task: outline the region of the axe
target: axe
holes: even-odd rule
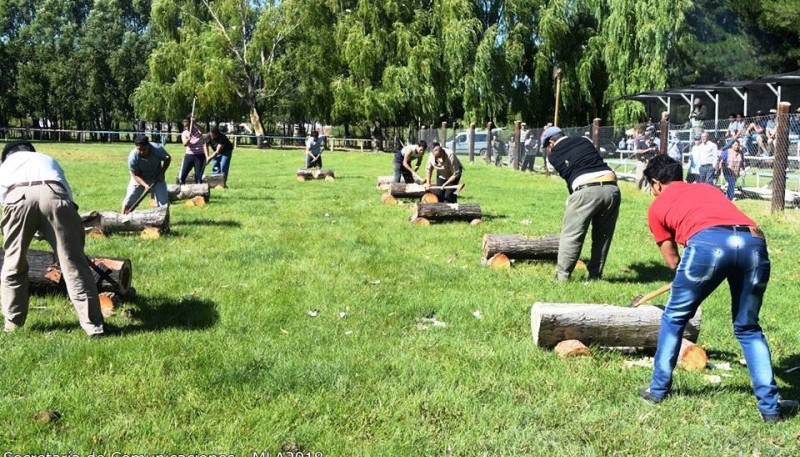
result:
[[[636,307],[647,302],[652,299],[670,290],[673,283],[668,283],[655,290],[644,295],[638,295],[633,298],[630,304],[630,307]]]
[[[124,214],[128,214],[134,211],[137,206],[151,193],[153,185],[154,185],[158,182],[156,181],[151,184],[148,187],[142,194],[124,213]]]

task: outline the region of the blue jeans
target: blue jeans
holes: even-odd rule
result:
[[[737,177],[734,174],[732,170],[726,167],[722,169],[722,173],[727,183],[726,195],[729,200],[733,200],[735,196],[736,184]]]
[[[708,296],[727,278],[731,295],[731,309],[734,333],[742,349],[750,375],[759,411],[764,414],[779,414],[778,391],[773,375],[770,350],[759,323],[759,313],[771,270],[766,243],[762,235],[753,233],[746,227],[713,227],[700,231],[689,240],[677,269],[668,303],[662,316],[650,388],[651,394],[657,398],[663,398],[671,388],[672,374],[677,362],[683,332],[686,325],[704,299]]]
[[[227,181],[228,172],[230,166],[231,156],[227,155],[219,155],[214,158],[215,162],[211,169],[217,168],[219,174],[223,174],[225,177],[225,181]]]

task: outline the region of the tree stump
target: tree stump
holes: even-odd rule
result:
[[[551,235],[540,237],[531,237],[520,235],[496,234],[485,234],[483,241],[483,258],[488,259],[496,254],[501,253],[505,254],[508,258],[518,260],[556,260],[558,255],[559,235]]]
[[[169,201],[172,202],[193,199],[197,197],[203,198],[204,202],[208,202],[210,198],[210,188],[208,183],[204,183],[202,184],[192,184],[176,185],[178,184],[167,185],[167,189],[169,196]]]
[[[104,257],[87,257],[99,292],[113,292],[121,296],[127,295],[131,287],[132,277],[132,270],[131,261],[127,259]],[[29,267],[28,276],[30,289],[45,292],[54,292],[66,294],[66,286],[63,279],[62,271],[55,254],[48,251],[28,250],[26,257]],[[0,248],[0,268],[2,268],[5,252]]]
[[[156,227],[161,234],[169,232],[169,207],[159,207],[153,209],[137,211],[125,214],[109,211],[82,213],[81,218],[85,231],[90,233],[94,231],[107,235],[115,233],[128,232],[140,232],[149,227]]]
[[[560,342],[554,347],[554,351],[558,356],[563,358],[581,356],[591,356],[591,350],[579,340],[572,339],[570,340],[565,340]]]
[[[449,221],[464,221],[471,222],[472,220],[481,218],[481,210],[479,204],[424,203],[417,203],[417,204],[411,219],[424,218],[430,221],[442,222]]]
[[[298,169],[296,175],[298,181],[312,180],[317,179],[334,180],[335,178],[334,171],[329,169],[309,168],[311,169]]]
[[[610,347],[629,347],[656,348],[658,335],[663,311],[658,307],[645,305],[635,308],[598,304],[537,303],[531,307],[531,327],[534,345],[545,347],[553,347],[563,340],[578,339],[586,344]],[[697,313],[689,322],[683,336],[690,341],[696,341],[700,331],[701,313],[699,309]]]

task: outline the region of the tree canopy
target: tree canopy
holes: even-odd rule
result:
[[[617,123],[638,121],[645,114],[639,102],[607,103],[611,98],[630,93],[726,79],[742,79],[796,69],[800,60],[800,28],[792,18],[800,6],[799,0],[376,0],[0,0],[0,117],[0,124],[46,120],[52,125],[105,129],[139,119],[176,121],[190,113],[193,97],[197,97],[196,116],[207,119],[249,121],[260,134],[264,123],[313,121],[350,126],[380,121],[385,125],[419,125],[444,120],[462,123],[506,122],[517,118],[536,125],[552,119],[555,100],[554,70],[559,67],[563,74],[559,123],[582,126],[596,116]]]

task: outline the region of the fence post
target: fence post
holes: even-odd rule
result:
[[[446,147],[446,143],[447,125],[448,125],[447,121],[442,121],[440,130],[439,135],[439,142],[442,147]]]
[[[661,116],[659,128],[659,137],[660,141],[659,148],[659,154],[665,154],[667,150],[668,144],[669,122],[669,111],[663,111]]]
[[[513,170],[519,170],[519,163],[521,144],[520,145],[521,135],[521,121],[514,121],[514,141],[515,149],[510,159],[513,161]]]
[[[474,164],[474,157],[475,135],[475,124],[474,122],[470,124],[468,136],[468,148],[469,162]]]
[[[487,150],[485,159],[488,164],[492,164],[492,159],[493,153],[492,142],[493,138],[492,125],[493,125],[490,120],[487,124]]]
[[[777,110],[777,118],[776,133],[774,145],[774,154],[772,190],[772,206],[771,210],[773,213],[785,210],[785,194],[787,174],[788,150],[788,120],[791,104],[787,102],[779,102]]]
[[[600,132],[601,118],[594,118],[592,123],[592,127],[591,136],[592,142],[595,148],[599,151],[600,147]]]

